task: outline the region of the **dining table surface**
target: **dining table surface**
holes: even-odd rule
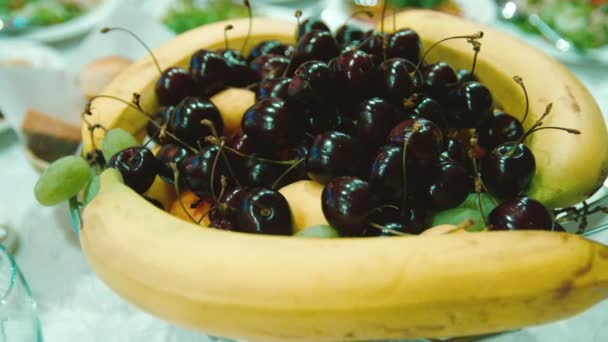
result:
[[[72,225],[67,203],[52,207],[45,207],[37,203],[34,197],[33,188],[40,174],[34,167],[24,152],[24,139],[17,124],[13,124],[11,129],[0,129],[0,224],[6,224],[17,232],[19,243],[15,253],[16,260],[32,289],[40,318],[45,341],[56,342],[84,341],[88,342],[103,341],[200,342],[217,340],[203,334],[179,327],[146,313],[126,302],[105,285],[90,267],[80,248],[79,242]],[[525,342],[537,342],[570,341],[593,342],[608,341],[608,301],[604,301],[583,313],[565,320],[484,339],[484,341]],[[128,0],[97,23],[96,28],[108,25],[122,25],[144,33],[144,38],[155,48],[175,35],[166,29],[160,22],[150,23],[156,19],[152,9],[149,14],[141,13],[141,1]],[[97,54],[103,54],[103,49],[95,46],[96,40],[89,33],[61,41],[44,44],[62,58],[67,66],[82,65]],[[596,99],[604,115],[608,118],[608,60],[605,64],[579,63],[566,64],[584,83]],[[0,88],[0,111],[5,103],[14,102],[18,96],[8,96],[5,82]],[[27,88],[28,84],[22,85],[15,74],[0,68],[0,80],[12,77],[11,82]],[[591,237],[608,245],[608,229]],[[136,58],[144,56],[145,52],[129,46],[131,57]],[[594,225],[608,224],[608,218],[600,215],[593,220]],[[24,100],[22,96],[19,101],[40,100],[32,98],[45,95],[32,94]],[[336,1],[327,1],[327,7],[340,8]],[[118,53],[121,49],[121,44],[106,48]],[[328,17],[343,20],[344,16],[334,14]],[[39,84],[31,87],[45,91]],[[551,75],[547,75],[547,82],[551,82]]]

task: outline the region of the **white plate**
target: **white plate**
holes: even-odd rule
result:
[[[85,34],[101,21],[110,15],[116,7],[120,4],[120,0],[105,0],[95,8],[83,15],[63,23],[31,30],[19,36],[21,38],[33,40],[45,43],[50,43],[62,41]]]
[[[11,61],[18,60],[26,62],[33,68],[56,69],[60,69],[64,67],[64,62],[59,53],[54,50],[53,49],[35,42],[19,38],[5,38],[0,40],[0,68],[3,64],[2,62],[7,60]]]

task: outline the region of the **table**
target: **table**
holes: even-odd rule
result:
[[[42,207],[36,203],[32,190],[38,175],[30,165],[22,152],[22,147],[14,133],[0,135],[0,190],[0,222],[9,224],[19,232],[21,244],[16,257],[33,290],[33,294],[37,302],[46,340],[51,342],[96,341],[204,342],[213,340],[194,332],[172,326],[131,306],[116,295],[99,280],[88,265],[82,254],[71,224],[66,205],[50,208]],[[529,329],[515,335],[505,335],[487,340],[506,342],[561,341],[573,341],[598,342],[608,340],[608,301],[604,301],[592,309],[572,319]],[[572,70],[585,82],[598,100],[604,112],[608,114],[608,69],[572,66]],[[608,244],[608,230],[597,238]],[[69,43],[60,47],[67,51],[75,45]]]

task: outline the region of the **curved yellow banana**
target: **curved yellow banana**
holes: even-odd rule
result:
[[[511,329],[558,319],[577,313],[608,296],[608,247],[571,234],[544,232],[494,232],[411,237],[340,239],[301,239],[228,232],[212,229],[198,229],[192,224],[171,216],[140,199],[139,195],[123,184],[117,171],[108,168],[101,176],[101,191],[83,212],[84,226],[80,236],[83,250],[94,269],[107,284],[122,296],[142,308],[167,320],[215,335],[258,341],[325,341],[379,339],[401,339],[478,334]]]
[[[582,83],[562,64],[539,50],[512,36],[470,21],[442,13],[422,10],[413,10],[396,14],[397,28],[410,27],[418,32],[426,48],[446,37],[471,34],[483,30],[484,35],[475,73],[492,92],[496,101],[502,105],[505,111],[521,119],[525,112],[525,99],[522,90],[512,79],[515,75],[523,77],[530,99],[530,112],[524,126],[528,128],[542,115],[548,103],[553,103],[552,113],[544,120],[544,125],[578,129],[582,134],[574,135],[554,130],[544,130],[530,136],[527,143],[535,155],[537,170],[528,194],[551,208],[566,207],[582,201],[598,190],[608,175],[608,135],[604,118],[595,100]],[[446,61],[456,68],[471,68],[473,53],[472,46],[464,40],[454,40],[443,43],[431,51],[427,58],[429,62]],[[387,18],[385,22],[387,28],[392,26],[392,18]]]

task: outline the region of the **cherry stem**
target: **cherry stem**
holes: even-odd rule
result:
[[[206,210],[204,214],[196,221],[197,225],[200,225],[203,220],[208,216],[213,209],[215,209],[215,206],[211,206],[208,210]]]
[[[537,128],[541,126],[543,123],[542,121],[549,115],[552,109],[552,103],[549,103],[546,107],[544,112],[541,116],[532,126],[519,140],[519,143],[522,143],[529,135],[529,134]]]
[[[304,162],[305,158],[302,158],[287,168],[276,180],[272,185],[271,188],[276,190],[277,187],[287,174],[288,174],[292,171],[299,165],[303,162]]]
[[[525,98],[526,106],[523,118],[521,123],[523,127],[523,125],[527,118],[529,111],[529,99],[526,87],[525,86],[523,80],[520,76],[514,76],[513,79],[522,89],[524,93]]]
[[[481,177],[477,177],[475,181],[475,191],[477,195],[478,207],[479,210],[485,227],[487,227],[487,225],[485,213],[483,207],[481,195],[481,191],[483,186],[483,184],[481,180]]]
[[[446,233],[448,234],[453,233],[459,231],[468,231],[467,229],[469,228],[475,224],[475,221],[471,219],[465,219],[464,221],[457,225],[454,229],[447,232]]]
[[[211,194],[215,203],[219,202],[218,198],[215,193],[215,187],[214,185],[215,175],[217,168],[217,163],[219,159],[222,150],[224,146],[224,141],[220,140],[219,148],[214,159],[212,166],[210,178],[210,186]]]
[[[373,12],[366,10],[356,10],[358,11],[354,11],[347,19],[345,23],[346,24],[350,21],[354,19],[358,16],[363,14],[364,15],[369,18],[373,18],[374,14]]]
[[[225,50],[229,50],[229,46],[228,31],[232,30],[235,27],[231,24],[229,24],[224,27],[224,36]]]
[[[420,60],[417,65],[417,69],[419,69],[429,52],[437,46],[442,43],[449,40],[459,39],[476,40],[481,39],[484,35],[483,31],[480,31],[476,33],[471,35],[467,35],[448,37],[440,40],[434,43],[431,47],[427,49]]]
[[[241,49],[241,53],[245,55],[245,50],[248,44],[251,35],[252,29],[252,23],[253,19],[252,10],[250,3],[248,0],[244,0],[243,3],[246,8],[247,8],[248,16],[248,30],[247,35],[244,41]]]
[[[392,20],[393,32],[396,32],[397,30],[396,20],[397,8],[395,7],[393,7]]]
[[[405,212],[407,205],[407,198],[408,200],[407,191],[407,169],[406,165],[407,163],[406,158],[407,152],[407,148],[411,139],[413,135],[420,131],[422,127],[419,122],[414,122],[409,139],[404,135],[404,139],[402,157],[402,183],[403,181],[402,208],[403,212]]]
[[[109,32],[112,31],[120,31],[124,32],[128,34],[136,40],[146,49],[153,61],[156,67],[160,74],[162,74],[162,70],[158,61],[152,51],[146,43],[137,35],[131,31],[125,28],[119,27],[105,27],[100,30],[100,32],[104,34]]]
[[[230,175],[238,187],[241,185],[230,163],[228,158],[223,151],[223,149],[228,147],[224,145],[224,140],[219,136],[214,124],[211,120],[207,119],[203,119],[200,123],[205,126],[209,128],[213,136],[210,138],[214,138],[217,143],[216,145],[220,147],[218,154],[221,154]],[[209,136],[204,140],[208,140]]]
[[[187,215],[194,223],[197,223],[197,221],[190,213],[186,208],[186,207],[183,202],[183,201],[179,184],[180,182],[180,174],[178,169],[176,163],[173,162],[169,163],[169,164],[173,172],[174,184],[174,188],[180,205],[182,209]]]
[[[394,235],[405,236],[411,236],[415,234],[412,234],[406,233],[394,230],[373,222],[369,222],[368,225],[373,228],[377,229],[381,231],[385,231],[389,232]]]
[[[228,146],[224,146],[224,149],[241,157],[263,162],[274,164],[285,165],[293,165],[293,164],[298,162],[300,160],[292,160],[282,161],[263,158],[255,156],[247,155],[243,153]],[[206,140],[207,141],[213,144],[217,144],[219,143],[218,139],[217,139],[213,137],[207,137]]]
[[[193,152],[198,153],[199,151],[195,148],[186,143],[170,132],[166,130],[165,125],[161,125],[156,122],[153,118],[151,114],[143,110],[139,102],[140,97],[138,93],[133,93],[133,102],[130,102],[115,96],[111,95],[105,95],[103,94],[97,95],[90,100],[90,102],[96,99],[103,98],[115,100],[121,102],[143,114],[147,116],[149,121],[156,127],[161,130],[160,136],[166,134]]]
[[[538,127],[530,131],[528,135],[529,135],[540,130],[549,129],[561,130],[571,134],[580,134],[582,133],[578,130],[569,128],[558,127],[552,126],[541,126],[543,127]]]
[[[471,160],[476,179],[475,182],[475,192],[480,193],[482,188],[488,194],[490,198],[494,203],[496,205],[498,205],[498,201],[491,195],[484,183],[481,177],[477,163],[475,154],[475,150],[478,144],[477,132],[470,138],[470,147],[468,152],[470,160]],[[484,225],[488,226],[485,221],[485,217],[483,211],[481,213],[484,221]],[[477,199],[480,201],[481,196]]]
[[[470,39],[469,38],[468,42],[473,45],[474,55],[471,70],[471,74],[474,75],[476,67],[478,55],[480,51],[481,45],[481,44],[478,40]]]
[[[302,15],[302,11],[300,10],[296,10],[294,14],[295,17],[297,21],[297,25],[298,29],[296,31],[296,44],[298,40],[297,34],[298,36],[299,28],[301,24],[300,20]],[[292,65],[292,64],[295,54],[293,54],[290,58],[287,66],[283,72],[284,73],[280,76],[282,77],[286,77],[286,76]]]

